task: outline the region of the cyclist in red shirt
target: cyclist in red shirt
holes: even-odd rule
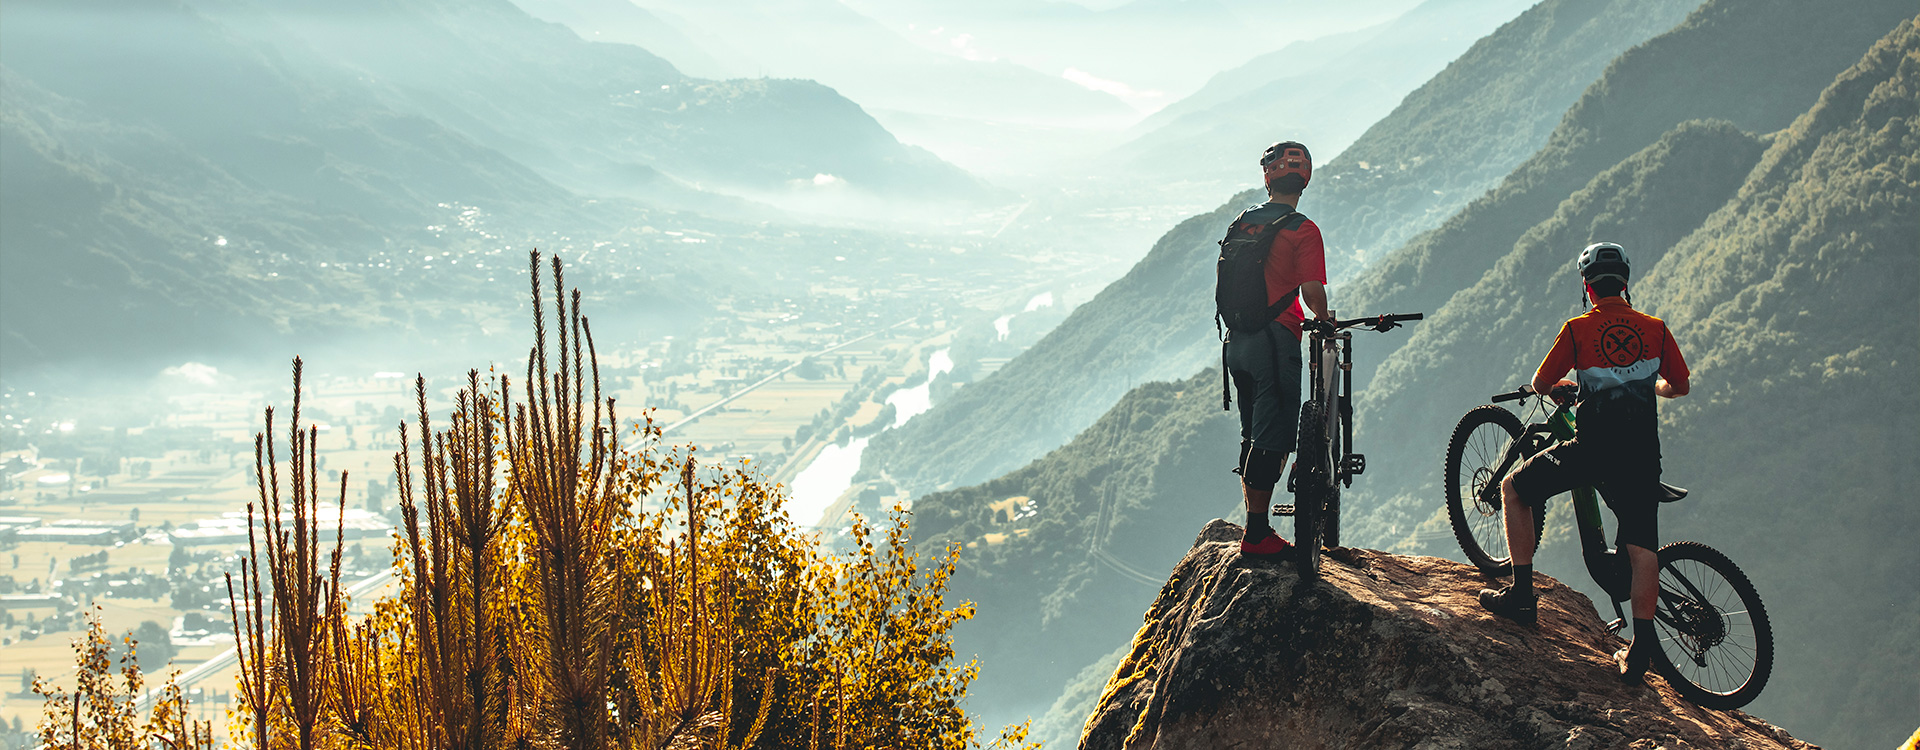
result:
[[[1229,239],[1257,236],[1269,225],[1279,224],[1263,269],[1268,306],[1284,306],[1264,329],[1253,333],[1231,332],[1224,346],[1223,362],[1238,401],[1241,435],[1239,458],[1235,472],[1240,474],[1247,515],[1241,548],[1244,554],[1277,555],[1289,552],[1292,545],[1273,530],[1269,517],[1273,490],[1295,445],[1300,400],[1302,358],[1300,346],[1306,308],[1319,320],[1328,319],[1324,247],[1318,226],[1295,209],[1311,175],[1312,159],[1305,145],[1290,141],[1270,145],[1260,160],[1270,200],[1241,212],[1228,230]]]
[[[1506,536],[1515,569],[1510,587],[1479,592],[1480,603],[1491,612],[1529,625],[1537,621],[1536,595],[1532,586],[1533,506],[1549,497],[1582,486],[1595,486],[1618,519],[1616,546],[1626,554],[1632,567],[1632,611],[1634,636],[1631,647],[1615,655],[1623,679],[1639,679],[1648,665],[1655,643],[1653,620],[1657,590],[1657,508],[1663,494],[1655,396],[1674,399],[1689,393],[1689,373],[1681,352],[1663,321],[1633,309],[1626,292],[1630,266],[1621,246],[1603,242],[1587,246],[1577,260],[1592,309],[1566,322],[1532,380],[1534,392],[1546,394],[1559,385],[1577,385],[1576,438],[1535,455],[1501,482]],[[1578,382],[1561,379],[1571,369]]]

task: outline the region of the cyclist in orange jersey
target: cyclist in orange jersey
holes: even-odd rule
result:
[[[1535,393],[1547,394],[1561,385],[1577,386],[1576,438],[1535,455],[1501,482],[1507,544],[1512,553],[1514,580],[1507,588],[1479,592],[1480,604],[1493,613],[1530,625],[1537,621],[1536,595],[1532,586],[1533,508],[1549,497],[1582,486],[1595,486],[1618,519],[1616,546],[1626,554],[1632,567],[1633,646],[1614,655],[1623,679],[1639,680],[1656,648],[1653,620],[1658,577],[1657,509],[1663,495],[1655,397],[1676,398],[1689,393],[1689,372],[1682,355],[1664,321],[1633,309],[1626,289],[1631,268],[1622,247],[1603,241],[1587,246],[1577,260],[1591,310],[1566,322],[1531,381]],[[1562,379],[1571,369],[1576,380]]]

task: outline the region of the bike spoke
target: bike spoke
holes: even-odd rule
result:
[[[1739,691],[1750,681],[1761,656],[1757,646],[1759,639],[1751,616],[1733,585],[1710,566],[1695,560],[1681,560],[1662,567],[1658,620],[1664,632],[1660,639],[1672,665],[1685,679],[1706,690],[1724,695]],[[1696,632],[1697,628],[1707,628],[1708,632]]]

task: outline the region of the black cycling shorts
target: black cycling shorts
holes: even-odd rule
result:
[[[1659,482],[1661,472],[1658,459],[1626,457],[1601,445],[1584,443],[1577,439],[1557,445],[1530,458],[1513,475],[1515,489],[1521,500],[1536,507],[1546,499],[1582,486],[1594,486],[1618,519],[1616,546],[1635,545],[1651,551],[1658,550],[1657,510],[1664,493]]]
[[[1299,415],[1302,360],[1300,340],[1280,322],[1273,322],[1265,331],[1253,333],[1232,333],[1226,345],[1224,358],[1235,389],[1243,441],[1263,450],[1286,454],[1294,453]]]

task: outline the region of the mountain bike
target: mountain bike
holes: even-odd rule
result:
[[[1687,700],[1708,708],[1724,710],[1742,707],[1757,698],[1770,676],[1774,652],[1770,622],[1759,594],[1747,576],[1724,554],[1699,542],[1681,541],[1659,548],[1659,589],[1655,617],[1659,643],[1651,661],[1656,671]],[[1530,385],[1492,397],[1494,403],[1473,408],[1455,425],[1445,457],[1446,502],[1453,533],[1470,561],[1488,576],[1506,576],[1512,568],[1505,541],[1500,482],[1530,456],[1575,436],[1574,389],[1563,385],[1552,392],[1564,402],[1549,409],[1553,401],[1534,392]],[[1571,492],[1586,569],[1611,600],[1616,619],[1607,624],[1608,631],[1618,635],[1628,623],[1621,604],[1630,600],[1631,568],[1626,555],[1607,546],[1596,488],[1583,486]],[[1534,414],[1546,413],[1545,419],[1523,426],[1519,417],[1498,403],[1537,397]],[[1532,506],[1536,547],[1544,529],[1545,499]],[[1664,503],[1685,498],[1687,490],[1663,483]]]
[[[1286,488],[1295,496],[1294,504],[1277,506],[1275,513],[1294,517],[1296,558],[1303,576],[1318,575],[1322,545],[1338,548],[1340,537],[1340,488],[1351,486],[1352,478],[1365,472],[1366,456],[1352,452],[1351,328],[1362,327],[1381,333],[1399,327],[1401,322],[1420,320],[1424,317],[1418,312],[1322,322],[1307,320],[1302,329],[1311,332],[1308,345],[1309,397],[1301,408],[1296,457]]]

